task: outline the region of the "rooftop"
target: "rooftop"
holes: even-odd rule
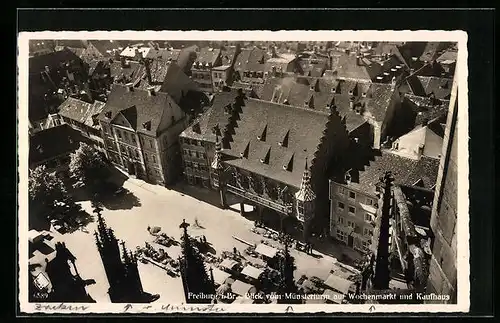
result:
[[[104,107],[105,103],[99,101],[95,101],[91,104],[84,101],[69,97],[60,105],[59,110],[59,115],[76,121],[87,126],[99,129],[99,123],[95,119],[102,111]]]
[[[452,86],[453,80],[449,78],[443,78],[431,76],[418,76],[418,78],[421,82],[426,94],[429,95],[434,94],[436,99],[442,99],[449,100],[451,93]]]
[[[41,55],[34,56],[29,58],[29,74],[39,73],[45,70],[46,65],[51,69],[57,69],[61,67],[64,63],[72,61],[80,61],[80,58],[74,53],[71,50],[66,49],[62,50]]]
[[[171,126],[170,120],[172,116],[178,116],[180,113],[180,109],[170,96],[167,93],[159,92],[152,95],[147,91],[134,88],[132,92],[125,86],[114,84],[104,108],[100,114],[98,119],[108,122],[114,122],[119,114],[128,123],[130,127],[136,131],[149,135],[156,136],[162,129],[166,125]]]
[[[347,186],[365,193],[375,195],[376,191],[376,185],[379,181],[379,178],[387,171],[391,171],[395,179],[395,185],[413,186],[417,181],[422,180],[422,187],[426,188],[430,188],[434,186],[436,182],[439,163],[438,159],[423,156],[418,160],[406,158],[393,153],[387,150],[375,151],[366,151],[354,146],[352,150],[352,157],[355,161],[350,172],[351,177],[351,181]]]
[[[295,187],[299,187],[301,182],[306,160],[312,161],[326,129],[329,118],[327,113],[252,99],[248,99],[243,107],[233,140],[230,144],[230,149],[225,149],[222,153],[235,157],[235,159],[227,161],[227,164],[247,170]],[[240,158],[240,153],[245,153],[246,157]],[[266,158],[266,163],[260,160]],[[283,166],[288,167],[286,171]]]
[[[79,132],[73,129],[67,124],[61,125],[37,132],[30,137],[29,164],[37,164],[50,159],[73,152],[79,147],[79,142],[86,141]]]
[[[199,52],[197,53],[197,57],[195,61],[195,64],[200,63],[204,66],[209,63],[211,66],[214,66],[218,58],[220,57],[221,51],[220,49],[216,49],[208,47],[203,47],[205,48],[201,48]]]

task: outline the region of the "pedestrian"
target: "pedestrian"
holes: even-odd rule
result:
[[[203,242],[206,243],[207,243],[207,240],[205,235],[203,235]]]
[[[237,252],[237,248],[235,247],[233,247],[233,252],[236,256]]]

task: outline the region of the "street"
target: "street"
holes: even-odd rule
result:
[[[205,235],[219,256],[222,251],[232,251],[235,246],[241,253],[248,246],[238,241],[232,235],[251,243],[258,243],[265,238],[250,231],[254,224],[234,210],[230,209],[225,210],[183,193],[163,187],[149,184],[137,179],[130,178],[123,181],[123,187],[128,191],[125,195],[113,197],[113,208],[105,207],[102,214],[106,222],[114,231],[117,238],[124,241],[128,249],[133,250],[138,246],[144,246],[145,242],[152,242],[154,238],[147,230],[148,226],[158,226],[168,235],[180,241],[181,231],[179,226],[183,219],[192,225],[187,229],[191,236]],[[77,258],[76,264],[83,279],[94,279],[97,283],[87,287],[89,294],[98,302],[110,302],[107,293],[108,285],[101,260],[95,244],[93,233],[96,227],[96,222],[92,222],[85,228],[87,232],[79,231],[59,236],[60,240],[64,241],[69,249]],[[172,278],[163,270],[153,265],[138,263],[144,291],[160,295],[159,303],[180,303],[185,301],[180,277]],[[313,256],[291,249],[297,268],[295,275],[298,279],[301,275],[316,276],[322,279],[327,278],[335,260],[330,256],[322,254],[315,250]],[[180,246],[165,249],[174,260],[180,253]],[[82,208],[92,215],[92,208],[89,201],[81,201]],[[206,190],[190,187],[189,190],[200,190],[198,195],[211,194]],[[201,228],[193,227],[196,218]],[[133,205],[126,199],[134,199]],[[339,249],[338,258],[343,251]],[[126,205],[121,209],[119,205]]]

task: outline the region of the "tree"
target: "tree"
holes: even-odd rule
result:
[[[29,171],[29,181],[28,185],[29,195],[29,211],[30,215],[44,214],[47,217],[42,220],[50,219],[56,208],[55,203],[57,201],[64,201],[68,199],[66,188],[61,179],[53,172],[47,171],[45,166],[41,165]],[[38,217],[29,219],[32,220]]]
[[[82,185],[88,188],[93,193],[100,193],[103,188],[106,179],[110,174],[109,163],[104,155],[93,147],[85,143],[81,142],[79,147],[75,152],[70,155],[71,159],[70,165],[69,165],[71,177],[75,180],[77,185]]]

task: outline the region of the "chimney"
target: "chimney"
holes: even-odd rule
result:
[[[349,106],[352,111],[354,108],[354,99],[352,98],[350,98],[349,102]]]
[[[148,79],[148,83],[151,84],[152,82],[152,76],[151,72],[150,61],[147,59],[145,59],[144,62],[146,73]]]
[[[126,84],[127,88],[127,92],[133,92],[134,90],[134,88],[133,83],[128,83]]]
[[[358,66],[362,66],[363,65],[361,55],[358,54],[356,57],[356,63]]]
[[[150,87],[149,86],[148,91],[149,96],[154,96],[156,95],[154,87]]]
[[[346,171],[345,176],[344,178],[346,183],[349,184],[351,183],[352,178],[350,173],[352,169],[350,169]]]
[[[139,61],[143,58],[141,53],[139,49],[137,48],[135,48],[135,60]]]
[[[120,57],[121,65],[122,68],[128,67],[127,66],[126,58],[124,57]]]
[[[45,71],[46,73],[50,73],[50,69],[49,66],[45,66]]]

